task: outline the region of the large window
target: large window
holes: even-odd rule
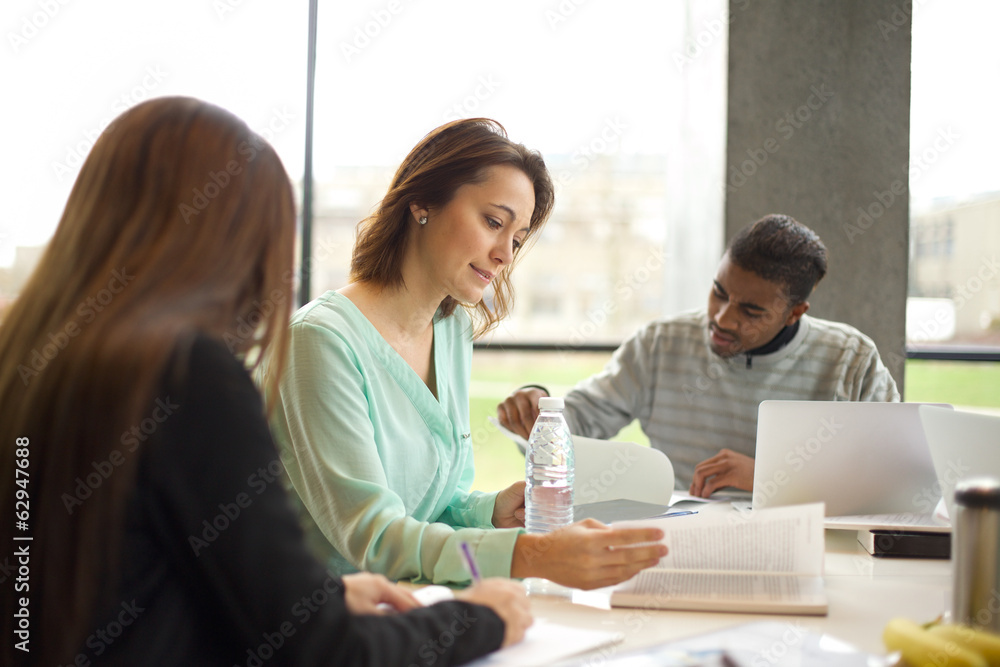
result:
[[[304,147],[307,11],[306,3],[258,3],[235,0],[181,0],[149,3],[120,0],[80,3],[4,0],[0,54],[0,86],[4,91],[2,134],[5,159],[0,161],[0,309],[15,298],[57,225],[63,207],[84,158],[110,120],[138,102],[163,95],[191,95],[220,105],[239,115],[276,147],[294,181],[301,180]]]
[[[519,298],[514,314],[495,335],[495,341],[546,341],[563,345],[614,343],[649,318],[701,305],[722,243],[722,191],[728,3],[721,0],[664,3],[646,0],[605,3],[512,1],[500,4],[446,0],[424,5],[402,0],[321,4],[315,148],[317,217],[310,266],[313,294],[344,285],[354,226],[378,201],[396,164],[422,135],[445,120],[483,114],[501,120],[514,138],[544,152],[557,182],[557,207],[548,228],[515,275]],[[179,0],[165,5],[111,0],[85,4],[11,0],[5,4],[4,43],[0,50],[0,83],[9,96],[3,111],[5,159],[0,166],[0,308],[16,296],[58,221],[68,190],[96,137],[114,115],[145,98],[172,94],[195,95],[233,109],[276,145],[295,181],[302,175],[307,2],[277,6],[231,0]],[[1000,70],[1000,51],[991,31],[1000,19],[1000,6],[987,0],[965,0],[957,4],[914,3],[910,179],[912,224],[908,341],[916,349],[945,344],[1000,348],[1000,194],[994,162],[1000,148],[994,117],[1000,94],[980,73]]]
[[[993,27],[1000,21],[1000,4],[969,0],[956,3],[913,3],[910,190],[911,196],[910,286],[907,313],[907,340],[911,349],[990,348],[1000,352],[1000,184],[996,162],[1000,149],[1000,134],[996,130],[995,110],[1000,102],[1000,90],[982,77],[984,72],[1000,72],[1000,52]],[[993,387],[1000,396],[1000,386]]]
[[[512,138],[543,152],[557,183],[557,207],[545,231],[514,273],[518,298],[514,313],[493,336],[491,343],[544,342],[558,349],[547,356],[477,352],[472,394],[477,455],[502,452],[478,468],[487,471],[520,465],[486,420],[498,400],[523,381],[549,382],[558,393],[600,368],[609,355],[566,352],[586,345],[615,344],[648,319],[703,305],[722,244],[728,1],[706,0],[593,2],[517,0],[503,2],[372,0],[319,5],[315,125],[315,222],[308,266],[313,296],[345,284],[355,225],[375,207],[402,157],[428,130],[456,117],[487,116],[503,122]],[[74,3],[7,0],[0,60],[0,84],[7,93],[2,125],[7,159],[0,162],[0,309],[15,298],[54,229],[78,169],[101,129],[124,108],[156,95],[192,95],[220,104],[240,115],[274,144],[297,184],[303,172],[308,3],[265,4],[233,0]],[[1000,20],[1000,4],[982,0],[957,3],[914,3],[911,135],[911,263],[907,334],[912,349],[951,345],[1000,348],[1000,194],[995,165],[1000,146],[994,118],[1000,94],[986,73],[1000,72],[1000,49],[993,33]],[[911,360],[907,366],[907,399],[945,401],[976,409],[997,409],[1000,365]],[[634,426],[621,437],[644,439]]]
[[[338,3],[320,6],[315,145],[317,197],[311,282],[313,295],[345,285],[354,228],[381,198],[396,166],[424,134],[448,120],[484,115],[502,122],[511,138],[543,153],[556,184],[556,209],[542,235],[514,272],[517,300],[514,312],[494,335],[493,342],[546,342],[572,346],[618,342],[644,321],[703,304],[721,250],[725,121],[727,3],[720,0],[664,3],[656,0],[627,0],[611,3],[513,1],[500,4],[449,0],[426,4],[403,2]]]

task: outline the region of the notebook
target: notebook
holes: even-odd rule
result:
[[[496,651],[468,664],[475,667],[525,667],[549,665],[558,660],[622,642],[625,638],[622,632],[596,630],[569,626],[537,618],[521,642]],[[448,587],[437,585],[429,585],[413,591],[414,596],[425,605],[454,599],[454,591]]]
[[[930,513],[939,498],[936,473],[920,419],[918,403],[901,403],[768,400],[759,405],[752,509],[817,502],[825,503],[827,516],[909,513],[918,514]],[[938,404],[943,409],[951,409],[948,405]]]
[[[934,406],[921,406],[919,412],[936,472],[936,480],[949,517],[954,517],[954,491],[957,482],[967,477],[978,476],[990,476],[1000,478],[1000,416],[945,409]]]

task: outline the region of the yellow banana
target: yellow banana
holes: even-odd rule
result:
[[[1000,667],[1000,635],[985,631],[974,629],[964,625],[956,624],[939,624],[931,627],[929,631],[939,636],[952,640],[962,647],[973,651],[983,656],[990,667]]]
[[[983,656],[960,645],[952,639],[932,633],[913,621],[903,618],[893,618],[885,627],[882,635],[885,646],[891,651],[900,651],[905,662],[911,667],[988,667],[986,660]]]

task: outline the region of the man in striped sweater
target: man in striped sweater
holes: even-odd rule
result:
[[[758,403],[768,399],[805,400],[900,401],[899,393],[872,340],[850,325],[806,316],[813,287],[827,272],[827,252],[818,235],[787,215],[769,215],[743,229],[731,242],[720,263],[710,292],[707,310],[692,311],[646,324],[617,349],[603,371],[577,384],[565,397],[565,415],[573,433],[593,438],[610,438],[636,418],[653,446],[665,452],[673,462],[678,486],[704,498],[723,486],[752,490]],[[548,394],[543,387],[537,385],[520,388],[498,406],[499,422],[526,438],[537,414],[537,399]]]

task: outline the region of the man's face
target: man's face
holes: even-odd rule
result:
[[[721,260],[709,298],[708,311],[711,349],[717,355],[728,358],[769,343],[785,326],[795,323],[808,310],[809,304],[805,302],[790,307],[786,289],[782,284],[766,280],[751,271],[746,271],[730,261],[727,253]]]

